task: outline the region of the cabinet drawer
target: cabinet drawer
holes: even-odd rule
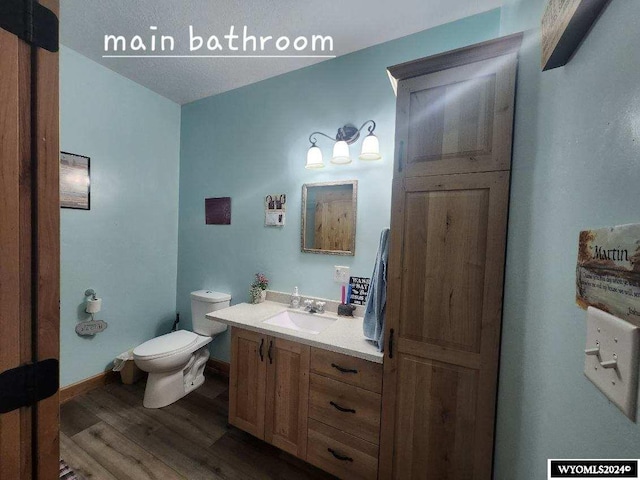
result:
[[[383,366],[380,364],[350,356],[316,348],[311,348],[311,371],[318,374],[338,380],[368,390],[378,393],[382,393],[382,382]]]
[[[310,418],[308,432],[307,461],[312,464],[342,479],[352,479],[373,480],[377,479],[378,455],[378,446],[343,432],[314,420]]]
[[[309,417],[336,428],[377,445],[379,441],[381,394],[375,393],[315,374],[310,374]]]

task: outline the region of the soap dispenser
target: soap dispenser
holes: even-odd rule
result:
[[[299,293],[297,285],[294,289],[290,299],[290,307],[296,309],[300,308],[300,304],[301,298],[299,294]]]

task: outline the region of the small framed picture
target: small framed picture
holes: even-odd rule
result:
[[[231,225],[231,197],[217,197],[215,198],[205,198],[205,224],[210,225]]]
[[[90,158],[88,157],[67,152],[60,152],[60,204],[61,208],[65,208],[90,210]]]

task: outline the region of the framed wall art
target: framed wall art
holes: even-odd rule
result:
[[[90,210],[90,159],[89,157],[67,152],[60,152],[60,204],[61,208],[66,208],[86,210]]]
[[[205,198],[205,224],[210,225],[231,225],[231,197],[217,197],[215,198]]]

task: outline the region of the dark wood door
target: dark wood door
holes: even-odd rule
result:
[[[38,360],[59,358],[59,190],[58,87],[58,54],[30,46],[8,31],[0,29],[0,369],[0,373]],[[0,415],[0,479],[58,479],[59,444],[58,439],[59,407],[57,393],[32,407],[24,407]],[[41,0],[41,4],[58,14],[58,0]]]
[[[489,479],[491,475],[495,404],[499,347],[509,176],[509,171],[487,173],[399,178],[394,180],[386,338],[392,341],[387,345],[384,371],[380,466],[380,479]]]
[[[430,175],[506,170],[510,169],[515,82],[515,71],[517,63],[517,52],[491,58],[404,80],[398,84],[396,130],[396,173],[405,176]]]
[[[258,333],[233,327],[231,333],[231,354],[230,377],[229,406],[229,423],[259,438],[264,440],[266,386],[268,337]]]
[[[265,436],[266,441],[293,455],[305,459],[307,447],[307,427],[309,388],[310,347],[305,345],[269,336],[267,374]]]

